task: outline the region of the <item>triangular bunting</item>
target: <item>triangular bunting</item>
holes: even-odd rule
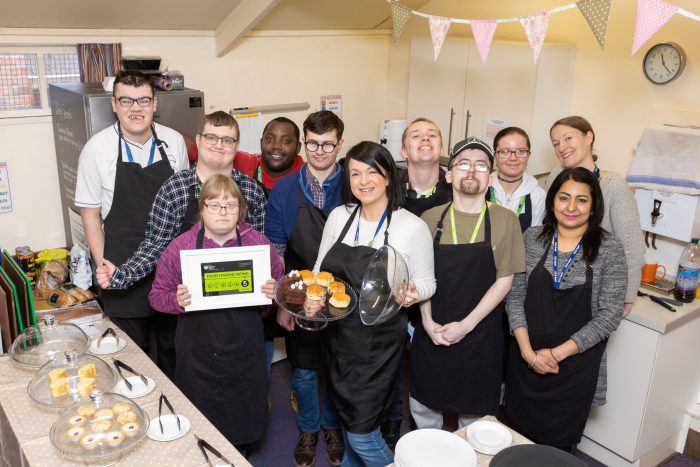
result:
[[[491,43],[496,30],[497,24],[496,20],[471,20],[471,26],[472,32],[482,64],[485,65],[490,48]]]
[[[601,48],[604,49],[611,4],[611,0],[580,0],[575,4],[586,20]]]
[[[678,7],[670,4],[661,0],[638,0],[637,12],[635,28],[633,40],[632,55],[634,55],[645,42],[649,39],[678,11]]]
[[[434,51],[434,60],[436,61],[438,57],[445,38],[451,23],[451,19],[446,17],[430,16],[429,19],[430,32]]]
[[[526,35],[534,58],[535,63],[537,63],[547,30],[550,14],[549,12],[543,12],[525,17],[521,17],[520,21],[525,30]]]
[[[412,10],[392,0],[391,6],[392,18],[392,41],[394,45],[396,44],[412,14]]]

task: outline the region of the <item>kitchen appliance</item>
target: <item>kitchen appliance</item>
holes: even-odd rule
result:
[[[112,110],[112,94],[105,91],[100,83],[68,83],[64,84],[50,84],[49,89],[62,209],[66,239],[70,246],[77,242],[87,249],[84,239],[79,211],[74,204],[74,197],[80,152],[91,137],[116,121],[116,117]],[[190,89],[167,91],[156,89],[157,111],[154,116],[154,121],[193,137],[204,114],[204,96],[201,91]]]

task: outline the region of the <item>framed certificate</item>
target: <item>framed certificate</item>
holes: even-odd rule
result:
[[[192,297],[190,305],[185,308],[185,312],[272,304],[270,300],[261,291],[262,284],[271,277],[270,250],[269,245],[243,247],[184,250],[180,252],[183,284],[187,286]]]

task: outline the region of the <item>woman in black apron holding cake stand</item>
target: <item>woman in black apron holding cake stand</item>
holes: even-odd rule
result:
[[[344,176],[344,204],[332,211],[325,226],[315,270],[327,271],[349,283],[356,291],[360,290],[366,268],[377,248],[388,243],[403,256],[409,266],[411,281],[404,307],[429,298],[435,290],[435,284],[430,233],[425,223],[402,207],[404,198],[397,180],[396,166],[390,153],[381,145],[370,142],[362,142],[348,151]],[[324,334],[325,365],[330,385],[330,394],[342,422],[346,445],[342,466],[384,466],[393,462],[393,455],[382,438],[380,426],[386,417],[391,400],[394,377],[400,364],[406,331],[407,319],[405,312],[400,312],[386,322],[373,326],[363,325],[358,308],[347,317],[338,321],[329,322]]]
[[[517,430],[536,442],[570,450],[580,441],[591,405],[604,403],[606,386],[604,352],[608,337],[618,326],[621,318],[627,280],[627,270],[623,247],[619,240],[600,227],[604,212],[603,196],[595,176],[585,168],[564,169],[554,181],[547,195],[543,226],[533,227],[525,233],[527,275],[517,275],[506,301],[511,330],[518,344],[511,346],[507,371],[505,401],[506,410]]]

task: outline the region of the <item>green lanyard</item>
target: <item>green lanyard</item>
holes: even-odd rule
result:
[[[469,243],[474,243],[478,232],[484,218],[487,207],[485,202],[482,207],[481,212],[471,236]],[[454,211],[454,205],[452,202],[450,206],[451,227],[453,243],[454,245],[458,244]]]
[[[515,212],[516,217],[519,217],[524,207],[527,194],[520,197],[520,198],[518,206]],[[495,195],[495,191],[492,186],[490,189],[490,201],[494,204],[499,204],[497,199]]]
[[[262,171],[260,164],[257,167],[256,172],[257,180],[261,183],[263,182],[263,178]]]
[[[416,193],[416,197],[419,198],[426,198],[430,197],[435,194],[436,190],[436,186],[439,180],[439,177],[428,189],[423,192],[419,193],[415,188],[413,189]]]

